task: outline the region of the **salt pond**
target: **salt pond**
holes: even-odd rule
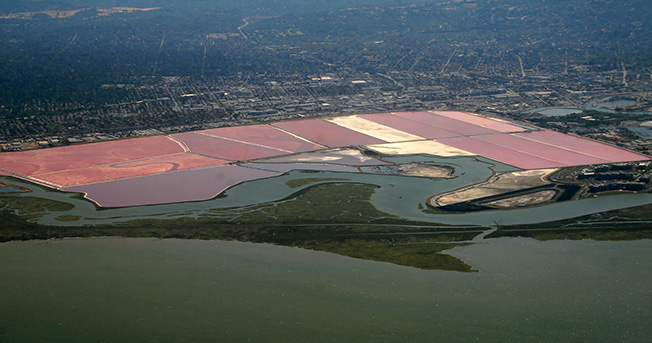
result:
[[[611,101],[596,103],[595,104],[596,107],[605,108],[611,108],[616,107],[633,105],[637,103],[636,101],[630,100],[613,100],[615,101]]]
[[[633,132],[642,138],[648,139],[652,139],[652,127],[648,127],[642,126],[640,127],[627,127],[627,129]]]
[[[415,155],[411,156],[387,158],[392,163],[421,163],[451,167],[455,170],[453,179],[431,179],[427,178],[335,172],[307,172],[295,171],[276,177],[246,182],[225,191],[223,196],[205,201],[119,208],[97,209],[91,202],[73,198],[73,193],[64,193],[45,189],[26,182],[0,177],[5,182],[33,190],[16,196],[42,197],[74,204],[74,209],[61,212],[44,213],[37,221],[42,224],[53,225],[79,226],[93,224],[113,224],[139,219],[170,219],[182,217],[196,217],[218,213],[226,215],[240,207],[280,200],[313,185],[329,182],[349,182],[370,184],[378,186],[371,198],[371,203],[379,210],[405,219],[440,224],[468,225],[523,224],[564,219],[616,209],[644,205],[652,203],[652,193],[614,195],[589,199],[578,200],[571,203],[565,202],[530,208],[457,214],[433,214],[428,212],[426,201],[430,196],[487,180],[496,171],[508,171],[516,168],[479,157],[440,158]],[[297,179],[312,180],[301,187],[292,187],[286,182]],[[82,217],[82,220],[60,222],[56,218],[61,215]]]
[[[564,116],[572,114],[583,113],[583,110],[579,108],[573,108],[553,107],[548,107],[544,108],[538,108],[527,112],[536,113],[550,117]]]
[[[614,101],[598,102],[593,101],[582,107],[546,107],[538,108],[527,111],[529,113],[537,113],[549,117],[555,117],[581,113],[585,110],[589,111],[596,110],[603,112],[614,113],[644,114],[650,114],[650,112],[624,112],[615,110],[612,108],[633,105],[637,103],[636,101],[628,100],[612,100]]]

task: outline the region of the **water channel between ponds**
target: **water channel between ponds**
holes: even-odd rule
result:
[[[5,187],[0,187],[0,193],[18,192],[21,192],[22,190],[12,187],[7,186]]]
[[[649,127],[627,127],[627,129],[633,132],[637,135],[642,138],[648,139],[652,139],[652,127],[647,126]]]
[[[0,341],[16,342],[331,342],[649,342],[652,332],[649,320],[652,316],[652,240],[615,242],[579,241],[538,241],[526,238],[489,239],[477,244],[453,249],[448,252],[471,265],[479,272],[469,273],[424,270],[289,247],[237,242],[160,239],[94,238],[0,243]]]
[[[416,155],[385,159],[394,163],[421,163],[453,167],[455,178],[443,179],[352,173],[295,171],[276,177],[242,183],[225,191],[222,196],[205,201],[119,208],[98,209],[88,201],[73,198],[73,194],[50,191],[26,182],[0,177],[4,182],[33,190],[17,195],[42,197],[71,203],[76,206],[68,211],[45,213],[38,220],[40,224],[75,226],[118,223],[138,219],[169,219],[183,217],[196,217],[218,213],[225,215],[240,207],[281,200],[301,190],[320,183],[335,182],[350,182],[370,184],[378,186],[371,198],[371,203],[379,210],[405,219],[435,223],[461,225],[523,224],[564,219],[616,209],[643,205],[652,203],[652,194],[647,193],[614,195],[552,204],[530,208],[457,214],[428,214],[426,202],[430,196],[480,182],[489,178],[494,172],[516,170],[512,167],[479,157],[440,158]],[[307,179],[311,181],[300,187],[290,187],[286,182],[297,179]],[[56,219],[60,215],[79,216],[82,220],[61,222]]]

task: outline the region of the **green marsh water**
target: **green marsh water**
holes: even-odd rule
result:
[[[646,342],[652,334],[649,321],[652,316],[652,240],[619,242],[575,241],[555,241],[541,242],[524,238],[485,239],[478,244],[453,249],[450,253],[473,266],[478,273],[430,271],[294,248],[237,242],[143,239],[69,239],[58,241],[31,241],[0,244],[0,342],[292,342],[473,342],[553,342],[566,341],[599,342]]]

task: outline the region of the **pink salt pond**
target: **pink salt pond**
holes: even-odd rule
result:
[[[184,152],[183,147],[176,142],[164,136],[155,136],[140,138],[112,141],[28,151],[3,153],[0,154],[0,168],[22,175],[33,175],[113,163]]]
[[[444,129],[455,133],[459,136],[466,136],[486,134],[494,134],[500,132],[498,131],[481,126],[463,121],[428,112],[402,112],[395,115],[431,126]]]
[[[120,207],[203,200],[209,199],[217,195],[226,189],[241,182],[275,176],[281,174],[277,172],[227,165],[196,169],[177,171],[166,173],[85,185],[69,187],[62,190],[66,191],[84,193],[87,197],[103,207]]]
[[[286,121],[274,123],[273,125],[284,130],[305,138],[313,142],[330,147],[338,147],[373,144],[384,143],[385,141],[360,133],[320,119],[308,119],[304,120]]]
[[[191,132],[171,136],[182,142],[187,146],[191,152],[216,158],[234,161],[255,159],[265,157],[276,156],[291,153],[290,151],[248,143],[226,139],[208,135],[204,133],[195,133]]]
[[[376,114],[360,115],[359,117],[406,132],[422,137],[430,139],[434,139],[460,136],[460,133],[453,132],[441,127],[430,125],[407,118],[387,113],[382,113],[380,114]]]
[[[270,125],[252,125],[254,126],[227,127],[203,131],[198,132],[208,135],[226,139],[239,141],[266,147],[278,149],[289,152],[302,152],[316,150],[324,147],[309,141],[290,134]]]
[[[78,185],[120,179],[174,171],[179,170],[191,169],[222,164],[228,161],[203,156],[190,153],[176,154],[137,160],[69,170],[64,171],[33,175],[32,177],[39,180],[62,187],[66,187]]]
[[[103,206],[115,207],[203,200],[211,198],[226,189],[242,182],[275,176],[288,171],[304,169],[343,172],[356,172],[360,166],[389,164],[376,155],[362,153],[365,149],[358,146],[374,145],[386,155],[420,153],[418,149],[399,149],[397,145],[415,147],[422,145],[437,156],[466,156],[475,154],[523,169],[537,169],[606,163],[649,160],[649,157],[593,141],[546,130],[531,130],[502,121],[463,112],[448,111],[363,114],[354,118],[293,120],[260,125],[229,127],[163,136],[156,136],[31,151],[0,153],[0,175],[11,175],[38,182],[67,191],[86,193],[88,198]],[[439,149],[431,149],[434,143],[428,139],[434,139]]]

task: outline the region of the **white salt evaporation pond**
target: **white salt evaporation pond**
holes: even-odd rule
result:
[[[449,253],[465,261],[479,271],[475,273],[428,271],[295,248],[236,242],[181,240],[100,238],[0,243],[0,341],[9,342],[427,342],[649,342],[652,332],[649,320],[652,316],[652,240],[623,242],[571,241],[539,241],[523,238],[505,238],[484,240],[477,244],[453,249]]]

